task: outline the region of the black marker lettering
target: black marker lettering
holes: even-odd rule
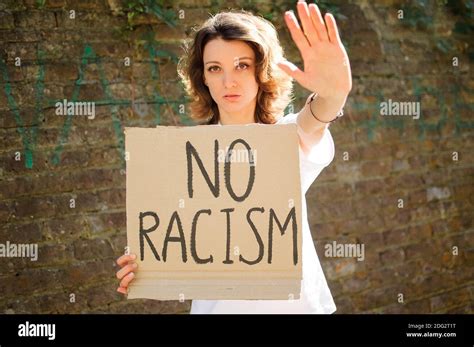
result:
[[[297,237],[297,231],[296,210],[294,206],[290,211],[285,221],[283,226],[282,226],[275,213],[273,209],[270,209],[269,235],[268,263],[271,264],[272,259],[273,225],[273,220],[275,220],[281,232],[282,237],[287,229],[291,217],[292,221],[293,235],[293,261],[295,266],[298,262]]]
[[[139,223],[140,227],[139,231],[140,247],[140,257],[141,261],[144,261],[144,239],[146,238],[147,243],[150,247],[156,259],[156,260],[160,261],[160,258],[150,238],[146,233],[152,232],[158,228],[159,224],[159,218],[157,214],[148,210],[147,212],[140,212],[139,217]],[[155,224],[151,227],[147,229],[144,229],[143,224],[143,219],[148,216],[152,216],[155,220]]]
[[[167,256],[167,248],[169,242],[180,242],[182,251],[182,259],[185,264],[187,261],[185,238],[181,221],[179,215],[177,211],[175,211],[172,216],[169,223],[166,235],[164,242],[162,256],[163,254],[163,261],[166,262]],[[170,236],[175,219],[177,224],[180,237],[172,237]]]
[[[263,257],[264,255],[264,245],[261,237],[258,231],[250,217],[251,213],[255,211],[259,211],[260,213],[264,213],[264,207],[260,208],[256,207],[255,208],[251,208],[247,213],[247,220],[253,231],[257,240],[259,246],[259,250],[257,259],[253,261],[249,261],[245,259],[244,259],[242,255],[239,256],[239,260],[249,265],[253,265],[259,263]]]
[[[196,237],[197,221],[200,215],[200,214],[205,213],[209,215],[211,215],[211,210],[209,209],[202,209],[204,210],[199,210],[195,215],[193,219],[191,233],[191,254],[196,263],[199,264],[213,263],[213,257],[211,254],[210,257],[206,259],[202,259],[197,255],[196,246]]]

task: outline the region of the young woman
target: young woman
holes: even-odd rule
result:
[[[227,125],[256,123],[273,124],[296,123],[299,137],[301,185],[304,194],[320,173],[334,158],[334,145],[328,125],[342,114],[342,109],[352,86],[351,72],[348,56],[340,39],[334,17],[329,13],[323,18],[317,6],[300,1],[296,4],[301,26],[293,12],[286,11],[284,17],[292,38],[301,53],[304,63],[303,71],[283,58],[283,51],[278,40],[276,30],[270,22],[246,12],[226,12],[220,13],[206,21],[197,32],[180,65],[180,73],[188,93],[192,97],[191,108],[192,117],[202,123]],[[306,202],[304,197],[302,204],[303,236],[303,276],[300,300],[193,300],[191,313],[333,313],[336,308],[315,250],[307,219]],[[135,255],[123,255],[116,262],[122,267],[117,273],[120,283],[118,291],[125,294],[137,268]],[[297,113],[283,116],[284,109],[290,101],[292,86],[292,78],[311,93],[304,107]]]

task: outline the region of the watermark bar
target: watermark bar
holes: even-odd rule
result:
[[[329,344],[364,345],[368,344],[409,346],[430,345],[457,346],[472,345],[474,320],[472,315],[343,315],[150,315],[89,315],[0,315],[0,324],[2,328],[0,339],[2,347],[11,345],[60,344],[126,344],[132,346],[153,343],[157,345],[165,342],[176,343],[205,343],[246,342],[250,340],[255,343],[287,343],[292,345],[306,341],[313,345],[322,343]],[[118,333],[118,327],[126,327],[131,333]],[[217,334],[216,331],[227,331],[228,335]]]

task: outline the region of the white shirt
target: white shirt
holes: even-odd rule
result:
[[[324,168],[332,162],[335,152],[334,143],[330,131],[326,129],[320,142],[312,148],[309,154],[305,155],[301,148],[299,152],[302,193],[302,220],[303,224],[302,255],[302,278],[300,299],[288,300],[193,300],[190,314],[208,314],[212,313],[227,314],[267,314],[271,313],[278,314],[330,314],[337,310],[316,253],[308,222],[305,193]],[[297,114],[290,114],[278,120],[276,124],[283,124],[296,123]]]

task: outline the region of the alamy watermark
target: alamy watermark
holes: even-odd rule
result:
[[[38,257],[38,244],[20,244],[10,243],[10,241],[6,241],[6,244],[0,243],[0,257],[17,257],[30,258],[31,261],[37,261]]]
[[[251,166],[255,166],[257,161],[257,149],[251,149],[250,150],[244,149],[235,149],[229,150],[229,146],[225,149],[218,149],[218,162],[221,163],[225,162],[238,163],[250,163]]]
[[[413,119],[419,119],[421,114],[421,102],[406,102],[392,101],[392,99],[388,100],[380,103],[380,115],[385,116],[412,116]]]
[[[338,244],[335,240],[331,243],[327,243],[324,248],[325,248],[325,257],[350,257],[357,258],[358,261],[363,261],[365,258],[365,249],[364,244],[353,244],[349,243],[343,244]]]
[[[65,99],[61,102],[56,102],[55,106],[56,110],[56,115],[80,116],[87,116],[88,119],[94,119],[96,114],[95,113],[95,102],[72,102]]]
[[[56,331],[54,323],[45,324],[31,323],[27,321],[23,324],[19,324],[18,329],[18,337],[46,337],[50,340],[55,340],[55,331]]]

